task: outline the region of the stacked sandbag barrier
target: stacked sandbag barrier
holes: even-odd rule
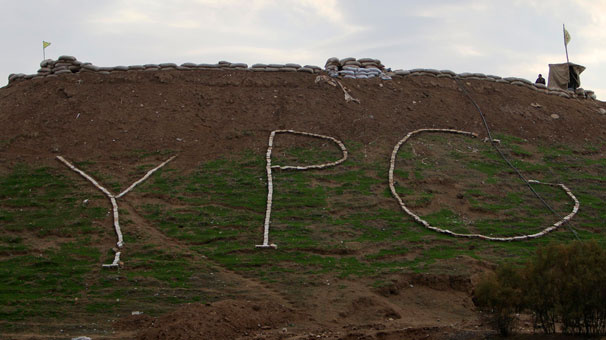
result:
[[[70,73],[75,73],[79,72],[82,68],[83,63],[79,61],[73,56],[62,55],[56,60],[49,59],[43,60],[40,64],[40,68],[38,69],[36,74],[31,74],[27,75],[22,73],[9,75],[9,83],[19,79],[29,79],[45,77],[50,76],[56,76],[62,74]]]
[[[345,79],[366,79],[378,77],[384,80],[389,80],[392,78],[387,74],[385,72],[385,67],[379,59],[365,58],[358,59],[351,57],[340,59],[333,57],[327,60],[325,64],[325,71],[332,77],[341,77]]]
[[[536,84],[526,79],[515,77],[507,77],[503,78],[495,75],[488,75],[481,73],[456,73],[450,70],[442,70],[419,68],[408,70],[398,69],[389,74],[395,77],[407,77],[426,76],[440,78],[455,78],[465,80],[476,80],[514,85],[527,88],[531,90],[551,95],[555,95],[565,98],[576,98],[583,99],[583,98],[596,100],[597,98],[594,91],[579,88],[575,91],[564,90],[557,88],[550,88],[542,84]]]
[[[290,72],[319,73],[323,72],[321,67],[313,65],[306,65],[302,66],[296,63],[278,64],[254,64],[251,68],[245,63],[236,63],[223,60],[215,64],[201,63],[200,64],[189,62],[179,65],[175,63],[166,63],[122,66],[103,67],[94,65],[89,62],[84,62],[78,61],[75,57],[65,55],[60,57],[56,60],[50,59],[43,60],[40,64],[40,68],[37,73],[28,75],[23,73],[11,74],[8,76],[9,84],[18,80],[35,79],[66,74],[93,72],[100,74],[109,74],[123,72],[148,71],[148,72],[178,70],[206,70],[229,71],[233,70],[250,71],[279,72]]]
[[[76,73],[80,71],[82,67],[82,63],[72,56],[62,55],[56,60],[49,59],[43,60],[40,64],[40,68],[37,72],[37,75],[44,76],[53,74],[57,75],[67,73]]]
[[[100,74],[109,74],[123,72],[136,72],[141,71],[148,72],[177,70],[188,71],[193,70],[242,71],[265,72],[299,72],[317,74],[325,72],[332,77],[338,77],[348,79],[359,79],[380,78],[384,80],[389,80],[393,77],[401,77],[430,76],[440,78],[455,78],[469,80],[477,80],[501,83],[524,87],[539,92],[559,96],[564,98],[597,99],[594,91],[579,88],[575,91],[571,91],[554,88],[549,88],[542,84],[535,84],[523,78],[511,77],[502,78],[498,76],[475,73],[462,73],[458,74],[449,70],[442,70],[418,68],[409,70],[394,70],[386,69],[379,59],[367,58],[358,59],[351,57],[340,59],[334,57],[327,60],[324,69],[313,65],[301,65],[296,63],[276,64],[254,64],[250,67],[244,63],[236,63],[222,60],[215,64],[202,63],[198,64],[189,62],[178,65],[174,63],[147,64],[141,65],[103,67],[97,66],[89,62],[78,61],[74,56],[62,55],[57,60],[49,59],[43,60],[36,74],[10,74],[8,78],[10,84],[15,81],[33,79],[37,79],[88,72],[94,72]]]

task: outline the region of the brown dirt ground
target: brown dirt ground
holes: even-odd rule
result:
[[[248,148],[261,151],[265,148],[270,130],[291,129],[327,134],[343,140],[356,140],[367,146],[368,154],[382,159],[405,133],[418,128],[452,128],[476,132],[483,138],[485,132],[476,110],[451,79],[420,76],[383,81],[379,80],[341,80],[362,103],[346,103],[340,90],[327,84],[314,84],[315,75],[295,73],[260,73],[240,71],[164,71],[160,72],[132,72],[103,75],[87,73],[13,83],[0,91],[0,121],[10,123],[0,126],[2,162],[3,169],[18,161],[54,163],[54,155],[63,155],[69,159],[130,164],[129,150],[175,150],[181,155],[172,165],[187,168],[202,161]],[[522,87],[470,79],[466,86],[484,112],[493,130],[527,139],[558,143],[578,143],[606,140],[606,116],[596,112],[606,106],[605,102],[569,99],[538,93]],[[532,107],[530,103],[539,103],[541,108]],[[553,113],[560,115],[558,119],[550,118]]]
[[[73,161],[94,161],[125,184],[139,178],[132,172],[133,150],[166,151],[180,155],[170,166],[186,172],[201,162],[247,149],[263,155],[270,130],[291,129],[324,134],[361,143],[368,157],[383,161],[388,158],[393,146],[408,132],[420,128],[452,128],[480,133],[480,139],[486,135],[477,111],[451,79],[418,76],[391,80],[341,80],[360,104],[346,103],[340,90],[327,84],[315,84],[315,75],[296,73],[260,73],[240,71],[160,71],[156,72],[127,72],[104,75],[89,73],[17,82],[0,89],[0,171],[7,171],[18,163],[62,167],[53,157],[60,154]],[[471,268],[471,277],[419,275],[403,275],[392,278],[392,285],[374,291],[364,283],[349,281],[345,291],[337,289],[338,281],[316,287],[306,299],[307,310],[297,309],[282,293],[225,269],[219,272],[226,279],[249,287],[250,294],[237,300],[226,300],[207,305],[187,305],[162,317],[132,316],[116,324],[116,333],[105,338],[172,339],[464,339],[483,338],[490,333],[474,307],[469,294],[476,276],[491,266],[469,258],[460,260]],[[465,84],[485,114],[491,128],[496,131],[543,143],[601,144],[606,142],[606,116],[598,113],[599,108],[606,108],[605,102],[563,98],[542,94],[522,87],[470,79]],[[171,247],[183,248],[149,225],[124,201],[122,205],[135,220],[140,232]],[[17,339],[51,338],[22,334]],[[169,156],[156,155],[158,163]]]

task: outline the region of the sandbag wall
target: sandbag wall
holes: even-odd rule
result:
[[[36,74],[31,74],[27,75],[22,73],[9,75],[9,84],[14,81],[22,79],[37,79],[43,77],[49,77],[72,73],[87,72],[94,72],[102,74],[108,74],[116,72],[137,71],[180,70],[194,70],[198,69],[215,70],[235,70],[256,71],[279,72],[295,72],[318,73],[322,72],[322,67],[311,65],[301,65],[292,63],[284,64],[254,64],[250,69],[246,63],[234,63],[226,61],[220,61],[215,64],[206,64],[186,63],[179,65],[172,63],[151,64],[124,66],[102,67],[94,65],[91,63],[78,61],[75,57],[63,55],[56,60],[49,59],[45,60],[40,63],[40,68]]]
[[[458,74],[449,70],[441,70],[417,68],[418,69],[406,70],[396,70],[393,72],[393,76],[398,77],[421,76],[428,76],[440,78],[454,78],[470,80],[478,80],[508,84],[525,87],[535,91],[547,94],[560,96],[566,98],[578,98],[597,99],[594,91],[578,88],[575,92],[554,88],[548,88],[546,85],[534,83],[526,79],[515,77],[508,77],[504,78],[493,75],[487,75],[480,73],[462,73]]]
[[[42,76],[46,76],[52,74],[75,73],[80,71],[83,63],[79,61],[74,57],[70,56],[62,56],[57,60],[47,59],[42,61],[40,64],[40,68],[37,72],[37,75]]]
[[[385,72],[385,67],[379,59],[365,58],[358,59],[351,57],[340,59],[333,57],[328,59],[325,65],[325,71],[332,77],[338,77],[354,79],[366,79],[378,77],[384,80],[389,80],[392,78],[387,74]]]
[[[308,65],[302,66],[294,63],[282,64],[255,64],[250,67],[244,63],[234,63],[226,61],[220,61],[215,64],[207,64],[185,63],[180,65],[169,63],[106,67],[95,66],[91,63],[78,61],[75,57],[64,55],[55,60],[49,59],[40,62],[40,68],[36,74],[10,74],[8,78],[10,84],[15,81],[59,76],[63,74],[70,74],[84,72],[95,72],[101,74],[106,74],[122,72],[171,70],[238,70],[258,72],[303,72],[316,74],[325,72],[334,77],[358,79],[380,78],[387,81],[393,77],[425,76],[481,80],[523,86],[535,91],[567,98],[580,98],[597,99],[594,91],[578,88],[575,92],[553,88],[549,88],[541,84],[535,84],[528,80],[515,77],[502,78],[498,76],[475,73],[458,73],[448,70],[425,69],[399,70],[393,71],[386,69],[379,59],[365,58],[358,59],[351,57],[342,59],[330,58],[326,62],[324,70],[318,66]]]

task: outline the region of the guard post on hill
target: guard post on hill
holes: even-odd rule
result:
[[[571,39],[570,35],[563,24],[563,32],[565,49],[567,62],[559,64],[549,64],[548,88],[559,88],[565,90],[577,91],[575,90],[580,87],[580,74],[585,70],[584,66],[568,62],[569,60],[567,46]]]

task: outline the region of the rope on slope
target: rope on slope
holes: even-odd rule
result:
[[[520,178],[529,188],[536,197],[555,215],[559,217],[557,213],[543,198],[532,186],[529,181],[523,175],[511,162],[504,154],[500,149],[497,144],[492,137],[491,132],[486,120],[485,116],[479,106],[476,102],[471,96],[464,85],[460,81],[457,77],[455,81],[459,87],[465,94],[473,104],[479,113],[481,117],[491,144],[497,151],[501,157],[516,173]],[[572,227],[568,225],[569,230],[573,233],[577,240],[579,240],[579,237],[577,233]],[[533,182],[537,183],[536,181]]]
[[[432,226],[426,221],[411,211],[404,203],[402,199],[396,191],[393,172],[394,172],[396,158],[400,147],[416,134],[427,132],[438,132],[460,134],[476,138],[478,137],[476,133],[450,129],[419,129],[408,133],[403,139],[398,142],[394,148],[391,156],[389,172],[389,184],[392,195],[394,196],[403,210],[417,222],[421,224],[428,229],[444,234],[457,237],[472,238],[477,238],[492,241],[515,241],[536,238],[540,237],[556,229],[571,219],[578,211],[580,204],[578,200],[570,190],[566,186],[562,184],[542,183],[535,180],[531,180],[532,183],[543,184],[553,186],[558,186],[563,189],[566,193],[574,202],[574,206],[571,213],[549,227],[535,234],[506,237],[493,237],[480,234],[463,234]]]

